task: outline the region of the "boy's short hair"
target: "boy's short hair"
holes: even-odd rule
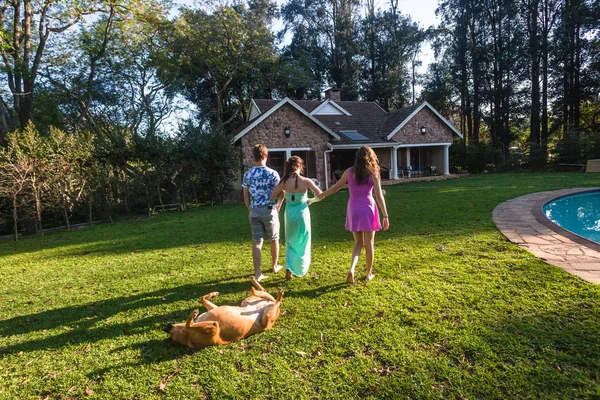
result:
[[[258,144],[253,148],[252,153],[255,161],[261,161],[267,157],[268,155],[268,151],[266,146],[262,144]]]

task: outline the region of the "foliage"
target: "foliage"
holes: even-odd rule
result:
[[[258,398],[363,398],[538,398],[542,399],[593,398],[600,390],[600,338],[600,288],[547,263],[506,240],[492,223],[491,212],[497,204],[526,193],[570,187],[598,186],[592,174],[574,173],[481,175],[466,179],[404,184],[385,188],[392,228],[375,236],[375,281],[364,282],[364,257],[359,262],[357,285],[351,287],[344,283],[353,243],[352,236],[343,229],[347,192],[343,191],[311,207],[313,238],[313,261],[306,277],[286,281],[281,273],[269,277],[263,284],[271,294],[280,286],[285,290],[281,316],[272,329],[231,345],[194,351],[172,343],[161,329],[168,322],[183,322],[194,308],[202,308],[198,297],[217,290],[216,305],[235,305],[250,294],[247,276],[251,274],[250,233],[245,206],[237,204],[96,226],[90,229],[27,238],[17,245],[0,241],[0,367],[3,372],[0,398]]]
[[[195,189],[203,193],[213,202],[220,204],[233,192],[233,185],[240,172],[240,156],[238,151],[220,128],[216,127],[207,130],[189,121],[180,129],[178,140],[179,152],[183,158],[183,171],[187,174],[193,174],[194,178]]]
[[[484,142],[465,145],[457,144],[450,147],[450,164],[452,169],[459,170],[465,170],[471,173],[493,172],[500,171],[496,166],[500,157],[500,152]]]
[[[221,6],[211,13],[198,9],[183,9],[164,38],[164,52],[159,62],[161,80],[167,84],[177,86],[187,99],[198,106],[202,113],[201,117],[216,123],[228,124],[233,122],[240,123],[239,116],[241,109],[247,106],[246,101],[261,89],[265,74],[272,69],[275,62],[275,52],[272,35],[266,26],[265,15],[254,13],[242,4],[233,7]]]
[[[439,13],[443,22],[434,32],[437,61],[430,69],[422,97],[436,99],[445,113],[460,115],[460,128],[469,143],[488,140],[481,133],[488,131],[490,144],[501,153],[500,162],[510,159],[509,149],[527,133],[529,164],[534,169],[545,167],[549,153],[558,153],[563,162],[580,162],[588,156],[589,138],[595,134],[584,126],[584,108],[587,103],[596,101],[600,84],[598,64],[598,5],[591,1],[538,0],[506,1],[471,0],[446,0],[440,2]]]

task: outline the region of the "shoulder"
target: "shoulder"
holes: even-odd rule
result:
[[[265,172],[269,175],[271,175],[279,179],[280,177],[278,172],[270,168],[265,166],[264,169]]]
[[[243,178],[246,179],[250,178],[255,172],[256,168],[254,167],[253,167],[249,169],[244,173]]]

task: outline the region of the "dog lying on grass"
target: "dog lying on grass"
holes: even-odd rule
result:
[[[243,300],[240,307],[232,306],[223,306],[219,307],[208,301],[217,296],[219,292],[212,292],[202,297],[201,301],[208,311],[200,315],[198,309],[192,311],[186,323],[173,324],[169,323],[164,327],[164,331],[170,334],[173,341],[187,346],[191,348],[202,348],[207,346],[228,344],[271,328],[279,316],[283,293],[282,289],[278,290],[277,300],[267,293],[257,280],[252,276],[251,296]]]

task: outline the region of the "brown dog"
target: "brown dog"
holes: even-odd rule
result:
[[[283,293],[282,289],[278,289],[278,297],[276,301],[253,276],[250,280],[255,287],[251,287],[252,295],[241,302],[241,307],[231,306],[224,306],[218,307],[208,300],[219,295],[219,292],[212,292],[202,297],[202,302],[208,311],[200,315],[198,309],[192,311],[186,323],[175,324],[169,323],[164,327],[164,331],[170,334],[172,340],[192,348],[200,348],[213,345],[221,345],[230,343],[271,328],[279,316]]]

